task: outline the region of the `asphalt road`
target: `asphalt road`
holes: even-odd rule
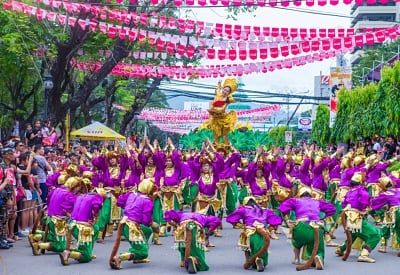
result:
[[[113,243],[113,238],[106,239],[105,244],[95,244],[95,253],[98,259],[86,264],[77,264],[72,260],[69,266],[61,266],[58,255],[50,253],[40,256],[32,256],[30,247],[26,238],[16,243],[13,249],[7,250],[0,250],[0,275],[91,275],[114,274],[138,274],[143,275],[168,274],[186,274],[185,270],[179,267],[179,261],[178,252],[173,249],[173,236],[160,239],[164,242],[162,246],[150,246],[150,264],[134,264],[124,261],[122,270],[116,271],[109,268],[108,259]],[[372,255],[378,262],[374,264],[356,262],[357,252],[352,253],[347,263],[334,256],[334,248],[326,248],[325,270],[321,271],[311,270],[300,272],[295,272],[295,266],[291,264],[292,256],[292,247],[283,233],[279,240],[271,242],[269,264],[264,273],[275,274],[320,274],[360,274],[364,275],[371,274],[399,275],[400,258],[396,257],[396,252],[392,251],[386,254],[380,254],[375,250]],[[206,255],[210,270],[203,274],[255,274],[255,271],[248,271],[241,269],[244,262],[243,252],[236,247],[240,230],[232,229],[230,225],[225,225],[222,238],[213,238],[212,242],[217,246],[211,249]],[[121,242],[120,251],[128,248],[128,242]],[[338,233],[338,242],[343,241],[343,234]]]

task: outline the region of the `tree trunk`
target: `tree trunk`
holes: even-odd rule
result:
[[[134,119],[135,113],[140,113],[146,105],[151,97],[153,93],[159,86],[162,80],[162,78],[157,78],[153,80],[152,84],[148,87],[144,93],[142,93],[138,94],[135,98],[135,100],[131,107],[131,108],[124,116],[121,125],[120,133],[124,135],[128,135],[128,126],[133,119]]]

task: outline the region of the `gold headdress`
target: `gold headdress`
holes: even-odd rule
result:
[[[109,159],[116,158],[118,159],[119,158],[119,154],[117,152],[113,151],[109,151],[107,154],[107,158]]]
[[[229,87],[231,91],[231,93],[235,92],[237,90],[238,86],[237,82],[235,78],[226,78],[223,84],[223,87]]]
[[[343,157],[343,159],[341,161],[341,167],[342,169],[347,168],[349,168],[351,163],[350,158],[348,157]]]
[[[82,177],[86,179],[91,179],[93,175],[93,172],[89,171],[85,171],[82,173]]]
[[[243,200],[243,205],[247,205],[250,200],[252,200],[256,201],[256,199],[252,196],[246,196]]]
[[[208,156],[203,154],[200,158],[200,163],[203,164],[210,164],[212,163],[212,159]]]
[[[366,160],[366,163],[372,165],[374,165],[378,163],[379,161],[378,156],[375,154],[370,155]]]
[[[246,168],[247,167],[249,163],[247,158],[241,158],[241,163],[240,164],[242,168]]]
[[[314,158],[314,162],[317,164],[319,164],[323,159],[324,155],[323,151],[319,151],[315,156]]]
[[[360,184],[364,182],[364,177],[362,173],[358,172],[354,174],[351,179],[352,182],[355,182]]]
[[[400,170],[394,170],[396,171],[392,171],[391,173],[394,177],[399,178],[400,178]]]
[[[299,154],[294,156],[294,160],[295,164],[300,165],[301,165],[303,160],[303,156]]]
[[[79,186],[79,185],[81,182],[82,181],[81,178],[77,177],[71,177],[67,179],[64,185],[66,187],[70,189],[74,189],[75,187]]]
[[[298,192],[298,195],[301,196],[305,194],[306,193],[310,194],[311,195],[312,193],[312,189],[308,186],[304,185],[300,185]]]
[[[62,172],[58,178],[57,181],[59,185],[64,185],[69,176],[66,172]]]
[[[381,188],[386,190],[389,186],[390,184],[392,187],[393,183],[393,182],[390,177],[384,176],[386,177],[383,177],[379,179],[379,184]]]
[[[141,181],[138,186],[138,191],[141,193],[149,195],[152,192],[154,184],[154,180],[149,178]]]
[[[356,166],[357,166],[365,161],[365,156],[361,155],[356,156],[353,160],[353,164]]]
[[[68,164],[68,165],[65,170],[68,175],[71,176],[78,176],[80,171],[78,166],[76,164],[72,163]]]

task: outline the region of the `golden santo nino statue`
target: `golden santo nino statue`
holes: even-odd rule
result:
[[[215,95],[214,99],[210,103],[210,108],[208,111],[210,116],[207,122],[206,120],[205,126],[211,129],[213,133],[214,139],[214,144],[218,145],[222,145],[220,140],[223,139],[223,145],[228,146],[230,144],[228,136],[229,132],[234,131],[237,121],[237,115],[235,111],[226,112],[226,109],[229,104],[235,102],[232,94],[236,91],[238,86],[235,78],[226,78],[222,86],[220,81],[215,91]]]

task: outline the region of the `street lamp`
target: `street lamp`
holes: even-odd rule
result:
[[[47,74],[44,77],[44,82],[45,100],[45,106],[44,119],[46,119],[48,118],[49,102],[49,94],[51,90],[53,87],[53,79],[51,75]]]

